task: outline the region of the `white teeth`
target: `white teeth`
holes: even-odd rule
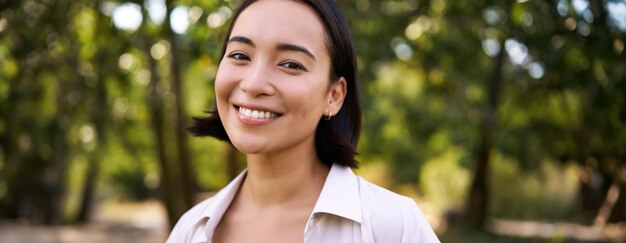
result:
[[[269,119],[278,116],[278,114],[267,111],[263,111],[253,110],[247,108],[241,107],[239,107],[239,113],[246,117],[253,119]]]

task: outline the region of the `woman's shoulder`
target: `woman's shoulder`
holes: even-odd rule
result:
[[[181,220],[185,219],[186,220],[194,220],[196,221],[205,216],[206,210],[211,204],[214,200],[214,195],[213,195],[209,197],[208,197],[197,204],[183,214],[180,219]]]
[[[398,194],[387,189],[372,183],[360,177],[358,177],[361,200],[363,205],[374,212],[383,212],[387,215],[392,215],[397,216],[408,210],[420,210],[411,198]]]
[[[430,225],[420,209],[413,199],[395,193],[389,190],[374,184],[358,176],[362,208],[363,218],[363,226],[370,231],[375,242],[439,242]]]

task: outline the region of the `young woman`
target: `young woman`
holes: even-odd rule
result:
[[[209,135],[230,142],[247,156],[247,170],[214,196],[191,209],[178,221],[167,242],[324,242],[439,242],[435,235],[414,201],[372,184],[353,174],[351,168],[358,166],[355,157],[360,128],[360,108],[354,49],[349,28],[332,0],[245,0],[236,12],[226,40],[215,83],[217,110],[209,118],[196,119],[191,131],[197,135]]]

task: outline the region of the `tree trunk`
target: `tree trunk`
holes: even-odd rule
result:
[[[66,135],[67,127],[64,121],[67,119],[65,113],[66,106],[64,101],[67,93],[65,88],[59,88],[59,92],[57,95],[57,104],[60,104],[53,125],[53,155],[51,168],[47,169],[49,173],[43,180],[44,185],[45,199],[40,203],[45,203],[44,216],[44,224],[58,225],[63,222],[63,204],[65,193],[65,185],[64,181],[67,170],[67,155],[69,151],[69,147],[67,143]]]
[[[172,81],[171,85],[173,93],[175,96],[174,114],[175,132],[178,160],[178,169],[180,173],[180,178],[181,189],[184,204],[187,209],[191,208],[195,204],[194,199],[195,189],[196,187],[192,175],[190,172],[189,157],[187,135],[183,121],[185,116],[184,107],[184,94],[181,88],[182,84],[180,65],[181,62],[178,51],[178,42],[175,34],[172,30],[170,24],[170,20],[172,8],[172,0],[167,0],[166,5],[167,13],[163,27],[170,42],[170,59],[171,77]]]
[[[172,227],[181,214],[177,210],[178,207],[176,201],[175,190],[178,190],[171,179],[172,179],[172,171],[169,165],[169,162],[165,153],[166,147],[164,130],[163,110],[160,93],[158,91],[158,82],[156,64],[152,58],[149,59],[151,73],[149,102],[150,110],[150,120],[152,128],[154,132],[156,145],[155,147],[158,161],[161,169],[161,185],[164,193],[163,198],[166,208],[170,225]]]
[[[611,186],[608,192],[603,206],[598,214],[597,220],[599,224],[603,225],[609,222],[626,222],[626,165],[622,165],[616,172]]]
[[[483,227],[486,221],[488,206],[490,196],[489,183],[489,174],[490,153],[492,146],[492,141],[496,123],[496,114],[503,76],[502,69],[505,55],[504,50],[501,50],[494,60],[494,68],[487,82],[487,87],[488,101],[486,105],[481,124],[480,133],[480,142],[476,154],[476,160],[477,164],[475,168],[473,179],[470,189],[468,201],[466,205],[466,223],[473,227]]]
[[[91,155],[89,159],[89,163],[87,171],[81,198],[80,207],[77,218],[76,217],[76,222],[80,223],[84,223],[88,222],[91,218],[91,214],[93,210],[95,189],[95,184],[97,176],[98,167],[98,162],[96,156]]]
[[[170,161],[165,151],[173,151],[167,149],[166,136],[164,129],[165,125],[164,114],[164,107],[162,97],[162,91],[159,90],[159,75],[156,61],[151,57],[150,52],[152,41],[146,30],[147,18],[144,18],[144,21],[138,30],[140,37],[140,44],[145,54],[146,52],[150,74],[148,102],[150,123],[154,134],[156,156],[161,170],[160,183],[162,193],[161,197],[165,205],[170,229],[174,226],[179,217],[184,213],[184,204],[179,202],[181,198],[179,195],[180,190],[175,176],[176,170],[170,166]],[[147,11],[141,7],[143,16],[147,16]],[[170,24],[167,22],[163,22],[164,25]]]
[[[621,182],[619,174],[621,170],[616,173],[616,174],[607,193],[606,197],[595,218],[594,217],[593,225],[596,227],[604,227],[607,222],[609,217],[614,209],[615,204],[620,196],[620,186]]]
[[[90,109],[90,119],[93,123],[96,134],[97,147],[95,151],[89,153],[89,161],[85,179],[83,186],[81,201],[80,201],[78,214],[75,221],[79,223],[86,223],[91,219],[94,203],[94,199],[96,183],[99,176],[98,172],[100,168],[100,160],[105,145],[107,141],[105,129],[106,119],[106,112],[99,109]],[[96,55],[96,59],[93,66],[99,69],[96,70],[97,75],[91,78],[97,79],[97,86],[91,89],[95,91],[95,107],[107,107],[107,90],[103,81],[106,74],[100,67],[104,67],[104,60],[97,58],[101,55]],[[102,23],[102,13],[97,12],[94,27],[94,39],[99,40],[99,36],[102,30],[99,29]],[[98,8],[100,1],[95,1],[93,7]],[[106,50],[99,50],[100,53]]]
[[[590,168],[589,166],[581,165],[581,169],[579,171],[579,188],[580,210],[581,214],[577,217],[579,222],[585,224],[590,224],[594,222],[594,217],[597,213],[602,204],[602,194],[601,189],[597,183],[597,177],[599,176],[594,168]]]
[[[613,209],[609,217],[608,218],[608,222],[626,222],[626,178],[622,173],[622,177],[621,182],[618,187],[618,196],[616,201],[614,205],[613,204]]]
[[[95,188],[97,180],[99,176],[100,163],[99,159],[102,158],[102,153],[107,141],[105,126],[106,117],[105,112],[99,109],[92,109],[91,115],[91,119],[93,122],[96,135],[96,144],[99,148],[89,154],[89,162],[83,189],[79,212],[76,221],[82,223],[88,222],[91,217],[91,212],[93,211]],[[100,85],[95,88],[97,90],[96,99],[96,107],[106,107],[107,96],[106,89],[103,84],[99,82]],[[99,73],[98,77],[104,77],[104,73]]]
[[[67,97],[71,90],[83,81],[77,71],[73,71],[70,80],[59,75],[58,77],[59,83],[56,99],[57,109],[55,118],[52,129],[53,142],[53,156],[51,168],[47,168],[46,174],[49,175],[44,178],[46,193],[49,193],[48,211],[45,219],[45,223],[55,225],[63,223],[64,208],[63,207],[65,199],[66,189],[66,179],[68,163],[68,156],[70,152],[70,147],[68,143],[67,134],[75,107],[67,101]],[[64,29],[58,34],[67,36],[70,44],[67,59],[68,65],[75,67],[79,66],[80,60],[78,42],[73,34]],[[58,10],[65,11],[70,11],[71,4],[65,4]],[[65,23],[70,21],[64,18]]]
[[[20,117],[21,110],[18,105],[11,104],[18,104],[23,97],[20,91],[19,84],[21,83],[24,70],[20,68],[16,76],[10,80],[6,102],[0,105],[1,118],[5,125],[5,132],[0,134],[0,145],[4,154],[4,167],[0,172],[0,176],[6,180],[7,190],[0,203],[0,217],[17,218],[21,216],[19,212],[21,197],[23,190],[19,190],[20,186],[18,182],[19,161],[22,156],[18,144],[19,130],[16,129],[19,125],[18,117]]]
[[[574,138],[577,144],[580,158],[579,159],[587,173],[587,180],[580,179],[581,210],[583,213],[583,222],[604,225],[614,211],[613,208],[616,202],[620,197],[621,184],[619,175],[620,169],[613,176],[612,172],[603,171],[600,165],[601,161],[596,162],[589,164],[588,160],[594,156],[593,147],[591,143],[593,135],[593,131],[588,130],[598,119],[598,114],[593,104],[588,103],[583,114],[583,122],[574,132]],[[611,39],[607,37],[612,35],[607,24],[609,22],[606,9],[606,1],[589,1],[589,8],[593,14],[592,29],[595,34],[585,36],[582,49],[591,64],[599,64],[603,62],[601,55],[598,55],[596,45],[610,45]],[[590,96],[603,96],[605,95],[595,89],[591,89]]]
[[[571,124],[568,128],[570,136],[576,147],[572,152],[571,157],[578,165],[578,172],[579,178],[578,193],[581,213],[577,217],[577,222],[585,224],[589,224],[593,223],[594,217],[597,213],[602,203],[602,188],[598,185],[597,181],[600,176],[595,167],[597,167],[596,162],[591,161],[590,140],[589,132],[585,128],[589,126],[584,122],[587,118],[583,118],[583,123],[579,124]],[[567,115],[567,119],[572,121],[576,119],[574,109],[567,101],[565,91],[560,90],[560,98],[563,109]]]

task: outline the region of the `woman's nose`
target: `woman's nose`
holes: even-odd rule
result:
[[[271,81],[273,77],[272,76],[272,71],[271,67],[267,67],[270,65],[261,65],[257,64],[250,70],[249,70],[248,74],[244,76],[240,83],[240,89],[244,92],[253,97],[264,96],[273,96],[275,91]]]

